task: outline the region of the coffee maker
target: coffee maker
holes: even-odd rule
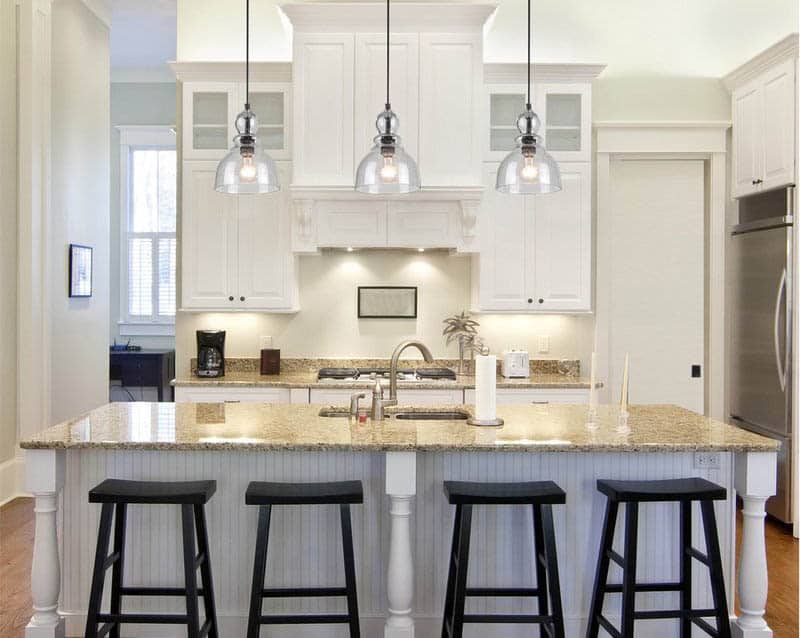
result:
[[[225,368],[224,349],[225,339],[225,331],[200,330],[196,331],[197,349],[197,376],[204,377],[220,377],[224,376]]]

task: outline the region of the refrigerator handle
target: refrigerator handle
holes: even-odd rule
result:
[[[780,349],[780,310],[786,288],[786,280],[787,272],[785,267],[782,273],[780,282],[778,288],[774,314],[774,347],[778,376],[782,391],[786,391],[786,373]]]

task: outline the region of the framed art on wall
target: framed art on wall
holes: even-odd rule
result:
[[[358,318],[403,319],[417,319],[417,287],[401,286],[358,286]]]
[[[69,244],[69,297],[92,297],[92,260],[93,250],[91,247],[77,244]]]

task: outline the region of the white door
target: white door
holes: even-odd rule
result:
[[[704,380],[692,377],[692,366],[704,364],[704,166],[701,160],[612,161],[611,172],[612,199],[609,258],[611,262],[609,325],[609,377],[611,402],[618,401],[625,354],[630,353],[630,401],[634,404],[677,404],[700,413],[704,412]]]
[[[528,198],[528,220],[534,227],[534,238],[533,253],[528,258],[535,261],[535,277],[534,288],[530,294],[534,300],[532,309],[546,311],[588,311],[591,307],[592,223],[591,209],[591,165],[587,163],[561,163],[562,191],[548,195]]]
[[[256,310],[296,310],[294,266],[295,258],[291,250],[289,210],[289,193],[290,171],[285,164],[279,167],[282,188],[279,192],[239,197],[238,234],[238,284],[236,306]]]
[[[790,58],[763,75],[763,99],[764,109],[763,140],[762,189],[773,189],[795,183],[795,159],[794,155],[796,115],[795,102],[795,61]]]
[[[762,129],[763,95],[759,84],[755,81],[734,91],[733,96],[734,125],[733,138],[733,162],[734,195],[738,197],[752,193],[759,189],[758,179],[761,178],[763,156],[759,149],[763,148],[760,138],[763,133]]]
[[[237,211],[239,198],[213,190],[217,163],[212,161],[184,161],[182,170],[181,247],[182,281],[181,297],[183,309],[228,309],[233,308],[238,286],[237,277]]]

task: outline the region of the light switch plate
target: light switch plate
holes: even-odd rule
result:
[[[548,353],[550,349],[550,339],[549,335],[540,335],[538,338],[538,353]]]

